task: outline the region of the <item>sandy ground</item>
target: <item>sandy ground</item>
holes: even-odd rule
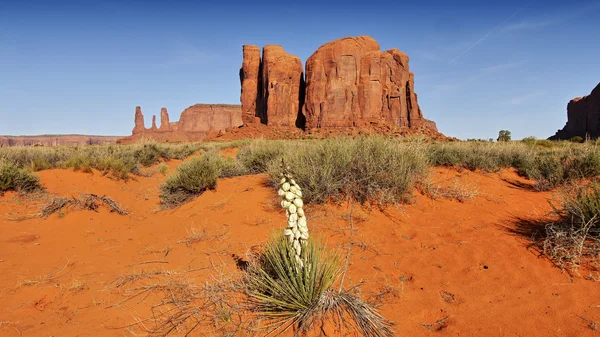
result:
[[[312,233],[326,239],[329,247],[344,252],[352,232],[352,246],[346,288],[361,283],[362,297],[378,303],[382,315],[396,323],[397,336],[597,336],[600,320],[600,284],[578,276],[572,277],[558,269],[527,245],[531,242],[519,233],[525,220],[540,218],[549,211],[548,201],[553,194],[532,191],[522,185],[528,183],[511,171],[486,174],[437,168],[430,173],[434,184],[462,188],[475,196],[465,201],[434,199],[415,191],[413,204],[389,208],[384,211],[359,207],[352,208],[354,232],[349,230],[349,204],[305,207]],[[37,211],[49,201],[25,199],[8,192],[0,200],[0,336],[144,336],[140,327],[132,324],[149,316],[151,307],[161,299],[151,296],[124,302],[132,285],[118,286],[125,276],[157,271],[186,273],[188,279],[199,284],[211,280],[217,271],[236,271],[235,256],[243,256],[265,242],[272,230],[282,228],[285,222],[283,211],[276,206],[277,193],[265,185],[266,175],[255,175],[220,180],[215,191],[208,191],[195,200],[174,210],[160,210],[157,186],[166,178],[160,174],[126,182],[112,180],[97,173],[91,174],[59,169],[38,172],[49,195],[69,197],[85,193],[110,196],[131,214],[122,216],[107,210],[66,212],[43,219],[14,220]],[[185,242],[191,233],[203,233],[199,242]],[[211,335],[198,330],[197,336]],[[178,162],[170,162],[171,172]]]

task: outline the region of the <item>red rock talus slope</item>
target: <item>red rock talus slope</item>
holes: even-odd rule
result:
[[[0,136],[0,147],[19,146],[49,146],[72,145],[82,145],[86,144],[90,145],[99,144],[116,143],[122,136],[100,136],[78,135],[42,135],[38,136]]]
[[[575,136],[579,136],[585,139],[588,136],[594,138],[600,137],[600,82],[592,91],[590,95],[573,99],[567,104],[567,115],[568,119],[564,128],[556,133],[551,139],[569,139]]]
[[[182,113],[179,122],[170,122],[169,115],[166,108],[161,108],[161,123],[160,127],[156,127],[156,116],[153,116],[152,125],[150,129],[145,128],[144,123],[144,117],[140,107],[136,107],[135,120],[135,125],[132,131],[132,136],[120,139],[118,143],[130,143],[144,139],[149,139],[162,142],[198,141],[207,138],[212,133],[219,134],[242,125],[241,112],[241,105],[211,104],[196,104],[185,109]]]

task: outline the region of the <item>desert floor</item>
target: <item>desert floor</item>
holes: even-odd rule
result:
[[[96,172],[92,174],[62,170],[38,171],[47,192],[53,196],[76,197],[83,193],[106,195],[118,202],[130,214],[121,216],[106,209],[65,212],[44,218],[18,219],[36,213],[49,202],[47,198],[21,197],[9,192],[0,198],[0,336],[144,336],[143,328],[135,322],[150,317],[152,309],[162,298],[152,293],[130,299],[138,285],[158,280],[153,273],[166,280],[171,274],[197,284],[209,282],[237,270],[236,259],[261,246],[273,231],[284,228],[285,214],[278,206],[276,191],[266,185],[267,175],[245,176],[219,180],[217,188],[174,210],[160,210],[159,185],[165,178],[161,173],[124,182],[112,180]],[[597,335],[600,328],[600,284],[587,278],[587,272],[572,276],[557,268],[530,246],[529,234],[544,228],[531,225],[550,211],[551,192],[536,192],[527,187],[529,182],[510,170],[493,173],[480,173],[435,167],[429,177],[437,185],[460,187],[473,193],[475,197],[462,201],[431,198],[415,190],[413,203],[380,210],[375,207],[352,206],[353,232],[349,227],[350,204],[305,207],[312,234],[326,239],[328,246],[345,254],[348,241],[352,244],[346,287],[360,286],[361,296],[378,305],[381,313],[396,324],[394,328],[398,336],[576,336]],[[173,161],[169,163],[171,173],[179,162]],[[194,335],[211,335],[198,330]]]

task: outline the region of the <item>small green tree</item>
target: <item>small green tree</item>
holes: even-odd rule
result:
[[[497,141],[500,142],[506,142],[511,140],[511,132],[508,130],[501,130],[500,129],[499,134]]]

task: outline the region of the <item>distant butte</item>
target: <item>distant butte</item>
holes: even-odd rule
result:
[[[282,46],[268,45],[261,50],[258,46],[244,44],[242,66],[239,72],[241,88],[240,99],[242,105],[206,104],[196,104],[183,111],[178,122],[170,122],[166,107],[161,110],[161,126],[156,128],[156,116],[153,116],[151,129],[145,129],[143,115],[139,106],[135,109],[135,124],[131,136],[120,140],[123,144],[145,138],[161,141],[194,141],[219,137],[232,133],[238,136],[222,137],[228,139],[257,136],[265,136],[269,138],[300,138],[305,133],[323,135],[371,132],[402,135],[418,133],[433,137],[441,137],[434,122],[424,118],[414,88],[414,75],[409,68],[409,56],[397,49],[393,49],[382,52],[378,43],[370,36],[342,38],[323,45],[306,61],[306,72],[299,58],[286,52]]]
[[[591,138],[596,138],[600,137],[600,82],[588,96],[574,98],[567,104],[567,122],[564,128],[560,130],[553,136],[549,139],[570,139],[576,136],[582,137],[582,139]]]

